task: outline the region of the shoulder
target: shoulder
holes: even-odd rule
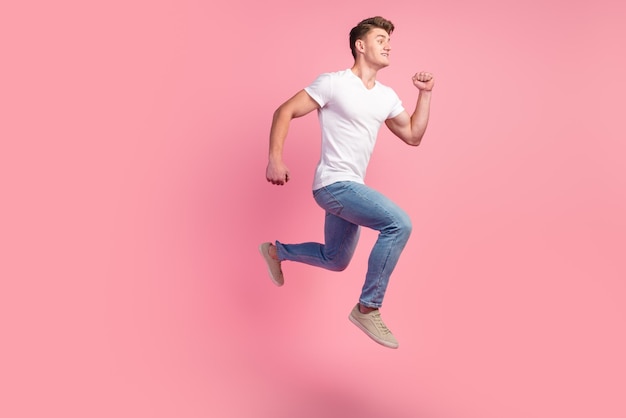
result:
[[[342,71],[326,72],[322,73],[317,76],[316,80],[332,80],[332,81],[344,79],[348,78],[350,74],[347,72],[350,70],[340,70]]]
[[[320,74],[312,81],[311,86],[318,86],[327,84],[332,82],[335,77],[336,79],[337,73],[335,72],[325,72]]]
[[[328,72],[320,74],[313,82],[304,89],[318,104],[320,107],[324,107],[327,103],[333,99],[338,85],[341,85],[341,80],[344,75],[342,71],[337,71],[335,72]]]
[[[345,83],[348,79],[349,75],[346,71],[336,71],[334,72],[327,72],[319,74],[311,83],[310,85],[306,87],[306,91],[315,90],[326,90],[330,91],[334,89],[334,86],[341,85]]]

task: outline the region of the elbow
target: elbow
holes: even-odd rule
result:
[[[294,118],[292,110],[287,106],[284,104],[280,106],[274,111],[273,118],[273,120],[276,121],[280,119],[285,119],[290,120]]]
[[[409,145],[413,147],[416,147],[420,145],[422,138],[422,136],[418,136],[420,137],[414,137],[408,138],[408,139],[404,141]]]
[[[281,114],[283,111],[283,107],[282,105],[276,109],[273,114],[273,120],[276,120],[280,118]]]

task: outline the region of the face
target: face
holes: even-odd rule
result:
[[[375,28],[370,30],[362,41],[362,45],[361,45],[364,57],[367,61],[381,68],[389,65],[390,63],[389,59],[390,53],[390,36],[383,28]]]

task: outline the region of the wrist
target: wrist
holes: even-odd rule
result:
[[[269,162],[273,164],[280,163],[282,162],[282,156],[278,154],[271,154],[270,152],[269,158]]]

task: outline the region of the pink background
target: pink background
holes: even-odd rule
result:
[[[0,417],[307,417],[480,418],[626,417],[626,260],[626,184],[624,119],[626,12],[622,2],[453,0],[433,2],[340,2],[151,0],[61,1],[4,2],[1,7],[0,150],[0,276]],[[395,22],[391,67],[378,74],[412,110],[417,95],[410,78],[419,69],[436,74],[431,124],[420,148],[409,148],[382,130],[367,181],[397,201],[412,216],[415,231],[392,279],[382,314],[401,343],[398,351],[379,347],[348,322],[347,316],[358,296],[374,233],[365,230],[352,265],[340,274],[294,264],[284,265],[288,284],[279,289],[271,285],[256,247],[260,241],[278,239],[288,242],[321,239],[323,214],[309,195],[319,145],[319,128],[314,114],[293,123],[285,155],[294,179],[284,188],[270,186],[264,179],[269,126],[274,108],[323,72],[348,68],[352,63],[346,34],[360,19],[380,14]]]

